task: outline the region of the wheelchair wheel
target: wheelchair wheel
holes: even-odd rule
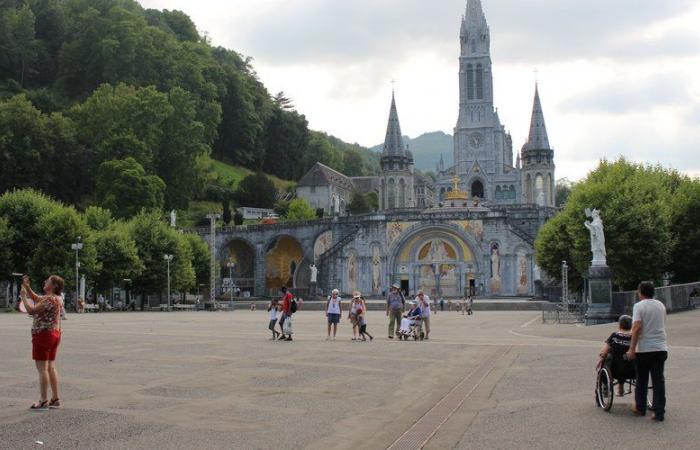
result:
[[[607,368],[602,368],[598,373],[596,387],[596,399],[597,405],[606,411],[608,411],[612,408],[614,396],[614,391],[613,380],[610,373]]]

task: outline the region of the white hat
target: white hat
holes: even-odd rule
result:
[[[340,293],[338,289],[333,289],[332,292],[332,294],[338,294]]]

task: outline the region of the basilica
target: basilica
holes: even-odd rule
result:
[[[535,260],[534,242],[540,228],[555,212],[555,176],[554,153],[549,144],[539,92],[535,89],[529,136],[515,158],[511,136],[501,122],[495,105],[489,29],[480,0],[468,0],[459,35],[459,111],[454,132],[454,163],[450,168],[439,160],[437,180],[428,180],[416,171],[411,151],[404,144],[396,98],[392,95],[380,174],[374,177],[349,177],[318,162],[298,183],[297,196],[305,199],[316,209],[324,209],[329,217],[302,224],[283,224],[226,230],[217,237],[217,257],[221,262],[234,261],[238,269],[233,281],[255,295],[273,295],[283,285],[311,294],[310,272],[318,270],[318,282],[312,287],[324,293],[335,287],[346,293],[359,290],[368,295],[381,295],[394,283],[408,293],[422,289],[434,296],[457,297],[469,292],[478,296],[534,296],[542,282]],[[345,212],[354,192],[375,192],[379,200],[379,212],[352,217]]]

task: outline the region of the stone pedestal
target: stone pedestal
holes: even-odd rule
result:
[[[604,265],[594,265],[590,267],[587,280],[588,306],[586,317],[586,325],[593,325],[614,322],[618,320],[618,316],[614,311],[613,307],[612,286],[612,272],[608,266]]]

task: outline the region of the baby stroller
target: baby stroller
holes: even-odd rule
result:
[[[412,319],[407,331],[399,331],[399,340],[403,339],[405,341],[409,340],[409,338],[413,338],[414,341],[423,340],[424,338],[424,334],[422,330],[422,320],[421,316],[416,318]]]

